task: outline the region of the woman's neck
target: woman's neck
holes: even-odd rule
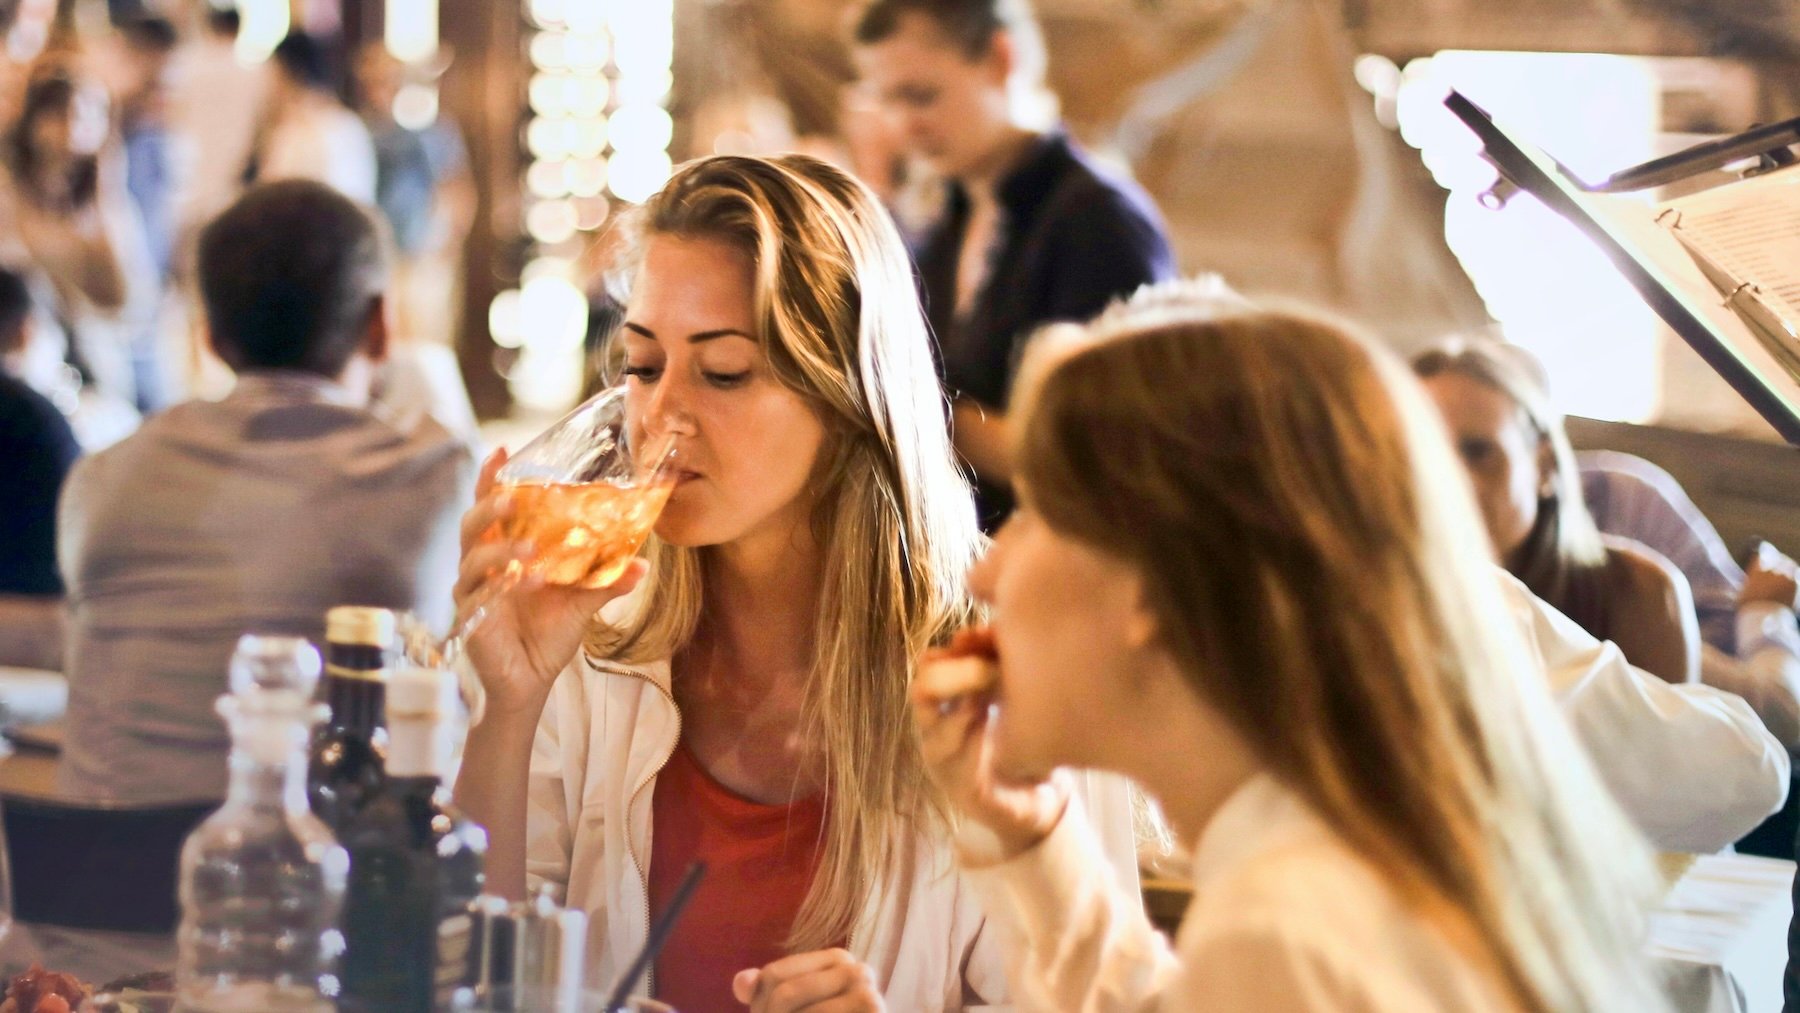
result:
[[[683,713],[683,735],[692,754],[713,778],[745,798],[772,804],[812,795],[823,788],[822,754],[800,734],[807,710],[818,594],[818,560],[809,540],[785,539],[767,545],[737,544],[710,549],[704,558],[705,599],[699,628],[675,659],[674,696]]]
[[[810,664],[820,582],[818,549],[803,524],[777,534],[751,537],[709,550],[704,558],[705,613],[693,646],[704,659],[729,659],[730,677],[741,689],[766,692],[777,682],[802,678]]]
[[[1128,775],[1156,797],[1184,848],[1193,846],[1222,805],[1251,778],[1265,770],[1248,745],[1215,710],[1200,703],[1181,677],[1172,672],[1142,682],[1151,689],[1133,715],[1112,723],[1113,739],[1105,765]]]

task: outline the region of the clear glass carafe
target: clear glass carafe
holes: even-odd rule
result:
[[[306,788],[308,738],[324,709],[310,700],[320,667],[316,650],[300,639],[246,636],[232,662],[232,693],[220,698],[217,708],[228,724],[233,739],[228,796],[222,807],[187,838],[181,860],[177,979],[180,1009],[194,1013],[328,1013],[339,993],[338,964],[344,947],[339,925],[349,863],[346,852],[309,809]]]

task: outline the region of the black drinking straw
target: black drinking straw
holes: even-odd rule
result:
[[[641,978],[662,949],[696,887],[706,872],[705,862],[694,862],[686,871],[668,905],[651,927],[645,944],[616,985],[603,1008],[610,1012],[624,1009],[632,987]]]

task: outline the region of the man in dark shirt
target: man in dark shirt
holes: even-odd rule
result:
[[[31,304],[26,283],[18,273],[0,269],[0,356],[7,364],[0,372],[0,458],[7,475],[0,498],[0,664],[45,668],[59,668],[62,645],[62,599],[64,590],[55,559],[55,519],[59,491],[80,450],[70,425],[53,403],[12,375],[14,362],[23,354],[28,335]]]
[[[861,78],[896,121],[909,151],[948,179],[945,212],[915,240],[914,251],[925,310],[937,339],[940,368],[952,401],[955,446],[975,472],[983,527],[995,529],[1012,508],[1003,422],[1023,345],[1039,326],[1058,321],[1084,321],[1144,284],[1174,277],[1176,269],[1162,221],[1150,198],[1129,179],[1100,167],[1059,129],[1035,130],[1030,98],[1043,93],[1043,46],[1026,0],[873,0],[860,11],[854,29]]]

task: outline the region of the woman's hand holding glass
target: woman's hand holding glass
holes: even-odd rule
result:
[[[540,711],[558,674],[574,657],[595,613],[609,602],[630,592],[646,572],[647,564],[636,559],[608,586],[597,589],[549,585],[529,567],[537,548],[530,542],[512,542],[502,536],[502,523],[516,507],[513,496],[495,478],[508,459],[503,449],[485,461],[478,481],[475,504],[464,516],[461,530],[463,555],[455,593],[458,628],[468,627],[461,646],[483,683],[488,714]],[[476,622],[469,622],[475,611],[484,612]]]
[[[1071,789],[1067,776],[1060,771],[1041,781],[1027,782],[1006,776],[996,766],[991,715],[992,691],[969,692],[946,698],[933,691],[932,666],[959,662],[970,655],[954,643],[950,649],[929,651],[922,659],[913,690],[914,711],[926,771],[965,821],[957,833],[957,846],[964,864],[976,867],[1004,862],[1035,846],[1053,829],[1066,809]]]

